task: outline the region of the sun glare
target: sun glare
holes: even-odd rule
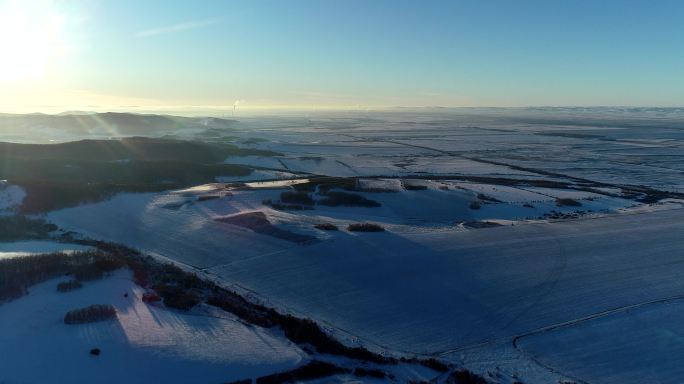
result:
[[[41,79],[45,77],[51,63],[60,53],[63,39],[62,33],[63,17],[52,10],[48,3],[44,2],[25,1],[12,1],[4,2],[0,1],[0,81],[16,81]]]

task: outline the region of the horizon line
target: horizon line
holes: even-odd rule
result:
[[[684,109],[684,106],[640,105],[537,105],[515,106],[493,106],[489,105],[475,106],[404,106],[400,105],[386,106],[340,105],[320,105],[316,106],[294,105],[242,105],[234,111],[233,105],[196,105],[132,106],[93,106],[68,108],[61,106],[43,106],[23,112],[15,111],[0,111],[0,115],[29,115],[33,114],[54,115],[65,115],[81,113],[120,113],[143,114],[164,114],[165,111],[170,113],[179,112],[209,112],[238,115],[242,112],[265,112],[269,111],[280,112],[324,112],[328,111],[345,112],[369,112],[416,109],[421,110],[477,109],[505,109],[509,110],[540,109],[598,109],[602,108],[625,109]]]

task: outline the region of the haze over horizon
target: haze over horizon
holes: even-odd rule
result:
[[[143,4],[130,0],[114,2],[27,0],[0,0],[0,46],[4,54],[0,64],[0,102],[5,113],[87,111],[229,112],[234,108],[255,113],[264,110],[373,109],[403,106],[486,107],[555,106],[684,106],[684,56],[682,52],[684,4],[676,1],[584,1],[562,2],[534,1],[435,1],[428,4],[410,1],[259,1],[253,2],[203,1],[201,5],[150,1]]]

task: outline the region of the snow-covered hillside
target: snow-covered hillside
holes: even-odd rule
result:
[[[380,208],[319,207],[299,212],[278,212],[262,205],[262,199],[277,197],[280,189],[236,190],[226,192],[219,184],[170,194],[122,195],[105,202],[54,212],[47,218],[66,230],[74,230],[86,235],[129,244],[153,254],[195,267],[216,279],[271,304],[320,321],[342,337],[350,337],[367,346],[409,353],[436,354],[457,362],[472,348],[496,341],[511,340],[518,335],[615,308],[678,294],[684,289],[680,278],[684,265],[678,261],[684,227],[684,211],[675,204],[664,210],[648,209],[620,214],[557,222],[520,222],[497,228],[469,230],[453,226],[428,229],[404,222],[412,207],[391,202],[409,194],[444,194],[416,205],[413,214],[439,217],[439,201],[452,201],[466,213],[468,199],[455,196],[474,196],[461,189],[433,189],[384,193],[361,192],[384,203]],[[216,222],[217,218],[255,211],[265,212],[270,221],[281,228],[316,236],[320,240],[307,245],[295,244],[237,226]],[[322,232],[311,228],[315,222],[330,221],[343,226],[354,218],[389,223],[385,233]],[[223,194],[225,196],[202,201],[197,196]],[[520,192],[520,196],[531,193],[552,194],[549,190]]]
[[[60,279],[52,280],[32,287],[27,297],[0,305],[0,338],[0,382],[5,383],[142,383],[161,382],[165,383],[222,382],[260,376],[293,368],[306,361],[306,355],[279,334],[253,326],[245,325],[226,313],[197,310],[189,314],[148,305],[140,301],[143,291],[133,283],[128,272],[121,271],[100,281],[89,282],[81,289],[65,293],[57,292],[56,286]],[[117,310],[116,320],[77,325],[66,325],[62,320],[66,312],[92,304],[113,304]],[[88,351],[97,347],[102,353],[93,357]]]

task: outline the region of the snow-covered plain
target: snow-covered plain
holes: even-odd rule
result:
[[[347,341],[389,351],[438,356],[485,373],[493,382],[511,382],[514,376],[527,383],[556,382],[563,377],[602,383],[683,382],[684,373],[672,364],[661,361],[682,354],[677,339],[678,305],[619,310],[684,293],[682,253],[684,246],[684,210],[680,199],[659,205],[640,204],[622,192],[632,186],[646,186],[664,191],[684,191],[684,115],[683,111],[580,109],[496,110],[365,112],[280,118],[255,117],[239,119],[225,135],[251,143],[249,147],[278,151],[283,156],[227,158],[226,163],[247,164],[259,169],[249,177],[216,181],[245,182],[315,175],[362,177],[360,194],[383,205],[377,208],[316,206],[313,210],[277,211],[263,204],[263,200],[276,200],[289,182],[250,184],[254,189],[226,189],[219,184],[160,194],[122,194],[108,201],[49,213],[48,220],[86,236],[120,242],[186,265],[259,301],[316,320]],[[254,211],[262,212],[277,228],[315,237],[317,241],[297,244],[216,220]],[[365,221],[380,223],[388,230],[382,233],[348,232],[346,224]],[[541,187],[523,184],[521,180],[591,185],[593,189]],[[471,229],[458,223],[481,220],[507,224],[496,228]],[[312,228],[321,221],[337,224],[341,230],[326,232]],[[571,221],[562,217],[579,210],[592,213]],[[577,200],[582,206],[558,206],[558,198]],[[470,207],[481,194],[499,201],[483,201],[479,209]],[[397,192],[370,192],[384,185]],[[592,316],[618,309],[608,317]],[[517,183],[496,182],[515,179]]]
[[[590,383],[681,383],[684,376],[684,368],[680,359],[684,354],[684,333],[681,327],[684,316],[682,297],[677,299],[667,300],[633,309],[626,313],[619,313],[578,325],[564,328],[520,339],[517,344],[523,352],[534,357],[544,364]]]
[[[339,233],[330,240],[303,248],[269,255],[267,263],[252,259],[236,260],[210,270],[228,281],[236,281],[270,299],[346,330],[364,339],[392,349],[424,353],[443,352],[492,339],[501,338],[619,306],[676,294],[684,288],[680,275],[684,271],[680,259],[683,210],[640,215],[626,215],[607,218],[548,224],[531,224],[458,232],[357,234]],[[613,236],[621,237],[617,245]]]
[[[213,277],[273,305],[316,319],[344,335],[352,335],[368,346],[409,353],[438,354],[457,360],[462,348],[505,339],[543,327],[576,319],[623,305],[630,305],[680,293],[684,286],[679,276],[684,272],[684,265],[679,261],[684,244],[680,234],[684,229],[684,209],[649,210],[568,221],[525,223],[496,228],[469,230],[447,226],[423,230],[420,224],[402,222],[409,212],[395,210],[391,201],[405,194],[466,193],[463,199],[452,198],[463,212],[470,212],[466,205],[472,195],[458,189],[443,191],[438,188],[397,193],[362,193],[386,204],[379,208],[318,207],[314,210],[293,213],[273,211],[260,204],[262,199],[277,196],[280,190],[236,190],[224,198],[198,202],[185,193],[122,195],[106,202],[53,212],[47,218],[67,230],[76,230],[87,235],[125,243],[199,269]],[[257,210],[265,211],[272,223],[291,230],[317,236],[320,241],[309,245],[297,245],[234,226],[215,222],[214,218]],[[343,226],[355,217],[390,223],[388,233],[320,232],[310,228],[316,222],[331,221]],[[421,207],[440,206],[427,201],[415,205],[417,212]],[[197,188],[199,194],[213,193],[211,187]],[[427,216],[439,214],[437,208]],[[446,200],[443,195],[434,202]]]
[[[247,326],[224,312],[218,313],[195,311],[191,313],[183,313],[147,305],[141,301],[142,290],[133,283],[129,273],[121,271],[100,281],[89,282],[81,289],[66,293],[57,293],[56,286],[60,279],[52,280],[30,288],[30,295],[0,306],[0,361],[0,383],[141,383],[162,382],[167,383],[224,382],[269,374],[294,368],[306,360],[306,354],[279,334],[253,326]],[[62,320],[66,312],[93,304],[111,304],[117,308],[117,320],[78,325],[65,325]],[[102,354],[96,357],[89,355],[91,348],[99,348]]]
[[[254,147],[278,151],[285,156],[272,158],[229,158],[226,162],[249,164],[288,171],[289,167],[300,172],[319,173],[331,176],[372,176],[418,174],[460,174],[500,176],[539,177],[532,171],[514,169],[481,161],[493,160],[506,164],[618,184],[646,185],[667,190],[684,190],[683,168],[684,138],[684,113],[681,109],[659,110],[613,110],[604,108],[582,109],[466,109],[449,110],[423,110],[360,112],[311,115],[304,119],[295,117],[269,118],[243,118],[232,127],[231,136],[262,139]]]

